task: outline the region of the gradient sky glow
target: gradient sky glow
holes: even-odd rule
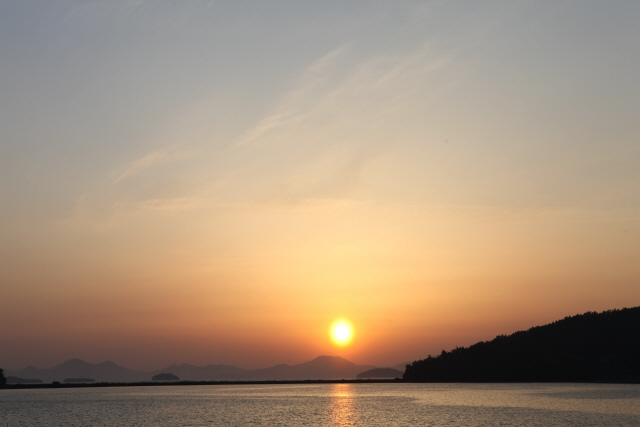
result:
[[[0,368],[19,369],[31,364],[44,369],[75,357],[94,363],[110,360],[133,369],[160,369],[172,363],[227,364],[251,368],[304,362],[322,354],[339,355],[359,364],[386,366],[417,359],[579,313],[640,305],[640,2],[258,1],[4,1],[0,10]],[[338,317],[350,320],[356,332],[352,345],[333,346],[327,330]]]

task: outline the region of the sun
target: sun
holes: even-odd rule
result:
[[[353,336],[353,328],[350,322],[344,319],[339,319],[334,322],[331,326],[330,331],[330,335],[331,339],[335,345],[340,346],[345,346],[351,343]]]

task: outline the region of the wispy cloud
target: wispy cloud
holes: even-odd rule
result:
[[[387,111],[391,108],[410,110],[420,91],[430,87],[429,82],[430,74],[448,65],[453,59],[449,56],[437,54],[426,44],[416,51],[402,55],[380,54],[366,57],[359,61],[353,59],[350,44],[345,44],[325,55],[309,66],[269,113],[239,139],[236,145],[243,145],[268,136],[278,129],[288,131],[290,127],[305,120],[312,121],[322,116],[332,116],[338,123],[347,120],[366,118],[372,111]]]
[[[128,178],[136,176],[144,171],[154,167],[155,166],[171,161],[172,158],[169,147],[164,149],[157,150],[147,153],[142,157],[130,164],[126,171],[122,173],[114,180],[114,185]]]
[[[336,65],[339,61],[348,51],[350,45],[346,44],[333,50],[317,60],[307,68],[290,90],[282,98],[274,108],[270,114],[258,121],[254,127],[247,132],[236,143],[237,147],[254,141],[267,134],[271,131],[280,127],[286,126],[300,119],[304,110],[300,108],[303,102],[318,95],[313,93],[320,87],[326,84],[329,77],[335,71]]]
[[[363,174],[371,160],[412,141],[407,135],[413,127],[406,124],[412,120],[418,124],[424,121],[421,112],[434,95],[448,88],[434,84],[433,75],[451,63],[452,57],[436,54],[427,43],[415,51],[404,54],[376,54],[366,57],[357,57],[349,44],[344,44],[318,59],[307,68],[267,114],[242,136],[233,147],[243,161],[256,167],[244,169],[235,183],[249,190],[245,194],[257,191],[256,198],[289,201],[317,197],[343,197],[363,182]]]

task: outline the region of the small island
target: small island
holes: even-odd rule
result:
[[[152,381],[177,381],[181,380],[175,375],[171,373],[162,373],[155,375],[152,377]]]

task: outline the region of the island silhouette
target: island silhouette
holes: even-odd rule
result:
[[[179,381],[180,379],[179,377],[171,373],[162,373],[155,375],[152,377],[152,381]]]
[[[403,372],[397,369],[386,367],[388,368],[375,368],[361,373],[357,375],[357,379],[380,378],[399,378],[403,376]]]

